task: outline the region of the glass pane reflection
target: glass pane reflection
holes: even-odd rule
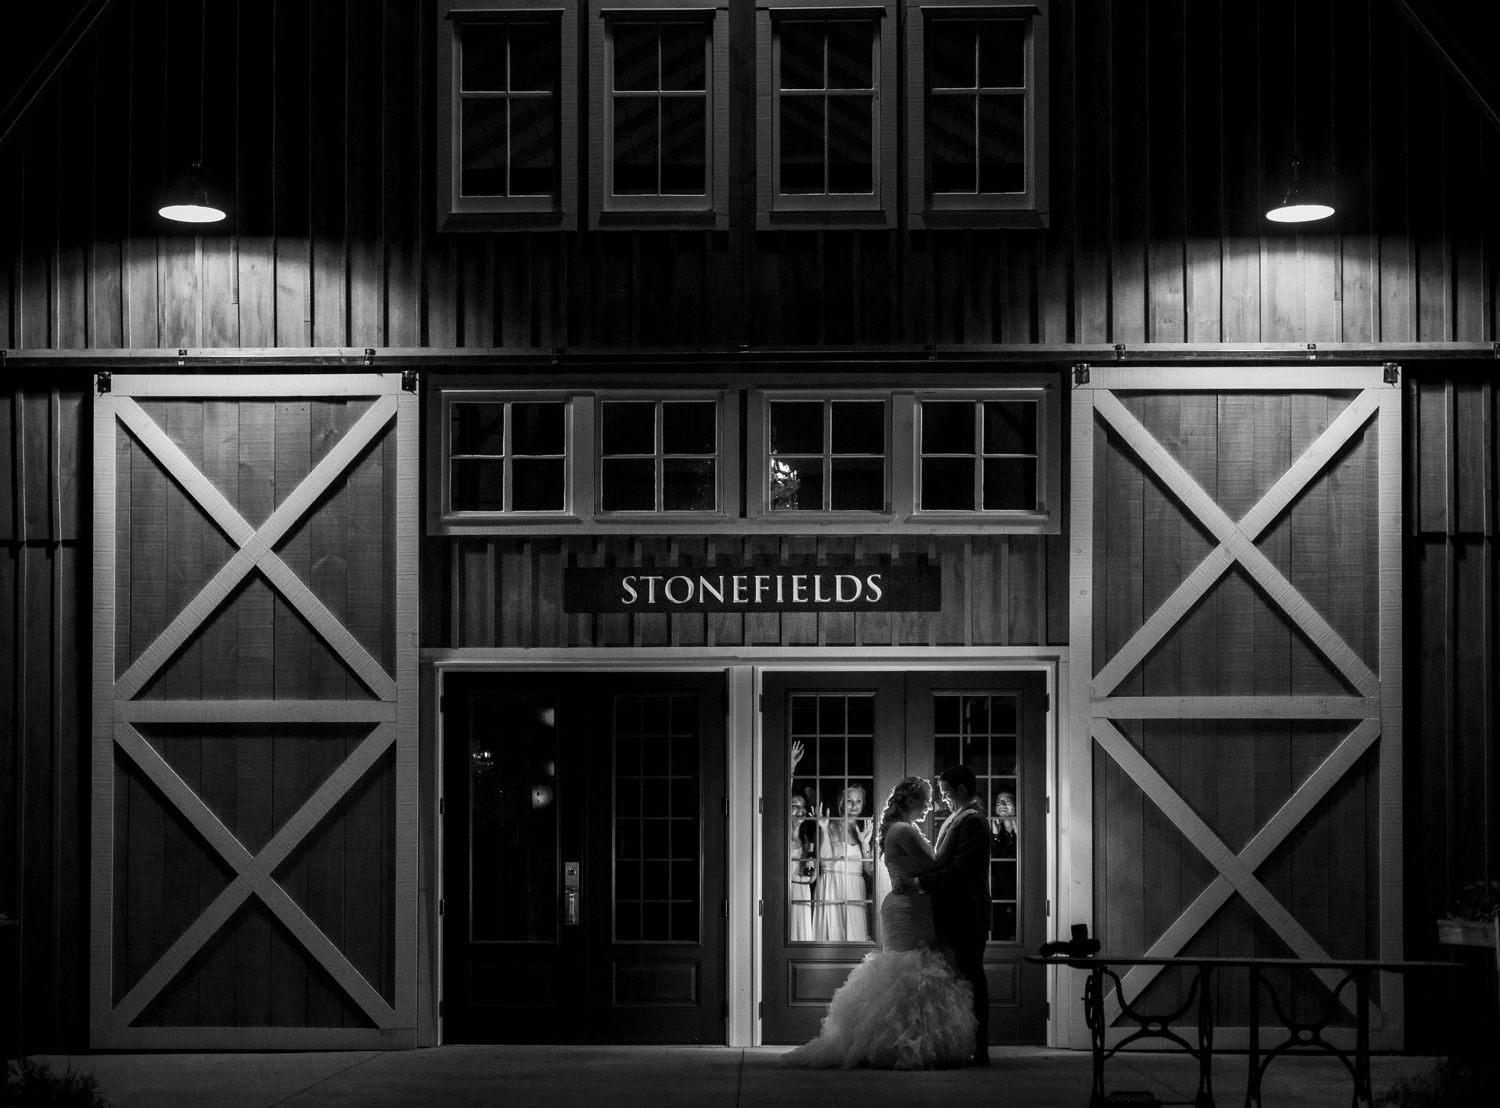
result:
[[[557,937],[558,825],[556,811],[556,762],[555,699],[549,694],[511,694],[476,698],[471,733],[469,796],[470,828],[470,936],[472,941],[554,941]]]
[[[1018,722],[1017,697],[1014,693],[996,694],[943,693],[933,696],[935,774],[954,764],[965,764],[975,771],[980,798],[990,816],[992,842],[990,866],[992,909],[990,942],[1019,942],[1018,923],[1021,900],[1019,869],[1024,844],[1018,816],[1019,780],[1026,769],[1018,765]]]
[[[871,801],[875,786],[872,776],[874,737],[868,724],[873,720],[873,693],[793,694],[789,704],[788,893],[787,942],[869,942],[873,941],[872,904],[874,812]]]

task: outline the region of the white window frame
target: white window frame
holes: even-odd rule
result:
[[[728,228],[729,189],[729,39],[728,0],[708,0],[696,3],[667,3],[662,0],[589,0],[590,147],[588,157],[588,217],[590,229],[708,227],[722,230]],[[616,19],[647,22],[703,20],[709,30],[706,78],[707,124],[706,128],[705,195],[614,195],[612,183],[612,142],[613,46],[609,24]]]
[[[1045,227],[1049,225],[1049,58],[1050,0],[907,0],[905,27],[908,221],[911,228],[984,226],[1001,227]],[[1029,20],[1026,52],[1025,130],[1026,134],[1026,188],[1020,193],[937,194],[931,193],[927,140],[926,20],[931,17],[988,15]]]
[[[438,231],[573,229],[577,228],[577,128],[579,74],[577,5],[570,2],[547,3],[536,0],[438,0],[436,7],[436,211]],[[462,123],[460,85],[460,26],[465,22],[525,21],[529,17],[558,22],[560,35],[557,149],[558,193],[554,196],[491,196],[469,197],[461,195]]]
[[[1040,385],[1029,387],[921,390],[914,394],[911,485],[914,508],[912,515],[913,521],[934,522],[967,522],[981,526],[992,521],[1029,525],[1055,521],[1061,508],[1058,486],[1061,469],[1060,413],[1054,390]],[[1028,401],[1037,403],[1037,444],[1036,509],[1016,509],[926,510],[920,504],[923,456],[921,446],[921,405],[928,401],[945,402],[968,401],[977,405],[986,401]],[[975,454],[976,467],[983,455]]]
[[[910,508],[899,491],[895,456],[901,436],[897,431],[897,395],[888,389],[810,389],[756,389],[750,393],[745,452],[751,459],[747,489],[747,518],[770,525],[772,531],[814,521],[825,531],[834,526],[893,522],[904,510],[909,514]],[[882,401],[885,406],[885,434],[884,479],[887,505],[886,510],[772,509],[770,488],[771,432],[770,405],[779,401]]]
[[[1014,374],[1003,387],[976,387],[957,379],[916,389],[881,382],[868,387],[779,385],[758,388],[748,383],[614,387],[602,384],[575,389],[535,389],[473,377],[456,379],[429,389],[427,408],[427,526],[431,535],[782,535],[1060,534],[1062,492],[1061,381],[1049,374]],[[918,404],[926,400],[986,400],[1031,398],[1038,402],[1038,505],[1035,511],[918,511],[920,474]],[[717,399],[719,424],[718,481],[721,510],[602,512],[599,496],[602,446],[598,405],[611,400],[702,400]],[[885,400],[887,510],[770,510],[769,403],[776,400]],[[450,511],[451,406],[456,401],[566,401],[565,511]]]
[[[534,528],[566,524],[574,531],[578,520],[578,473],[586,468],[579,465],[580,437],[591,430],[591,411],[584,411],[578,395],[564,391],[499,389],[439,389],[437,402],[429,407],[437,423],[435,441],[441,442],[441,460],[433,475],[436,485],[432,506],[441,520],[457,524],[479,524],[489,528],[519,525]],[[451,464],[453,456],[451,438],[451,412],[455,404],[472,403],[507,404],[505,457],[510,458],[509,406],[519,402],[561,403],[564,407],[564,505],[558,510],[454,509],[451,503]],[[505,499],[509,503],[513,494],[507,465]]]
[[[789,226],[891,228],[897,225],[898,83],[898,34],[896,4],[856,0],[756,0],[757,171],[757,226],[763,230]],[[778,19],[797,18],[869,18],[875,28],[875,113],[872,122],[872,193],[867,194],[790,195],[779,191],[779,54],[775,26]]]
[[[592,507],[598,523],[624,523],[637,532],[656,523],[722,526],[740,516],[740,496],[739,393],[733,390],[687,390],[679,392],[633,390],[601,391],[592,397],[597,425],[593,456],[595,498]],[[646,402],[654,404],[657,430],[657,462],[662,461],[661,424],[661,406],[666,402],[711,402],[716,404],[717,451],[715,459],[716,510],[606,510],[603,506],[604,483],[603,476],[603,405],[615,402]]]

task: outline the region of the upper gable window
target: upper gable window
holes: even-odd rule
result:
[[[910,1],[908,8],[908,127],[911,151],[908,183],[911,225],[1045,225],[1047,216],[1047,3],[1008,4],[991,0]]]
[[[887,5],[838,1],[813,4],[761,0],[758,6],[758,62],[761,91],[758,130],[760,222],[763,227],[798,223],[876,226],[891,226],[894,220],[895,172],[895,30],[893,13]]]
[[[439,4],[437,190],[439,228],[445,230],[574,225],[576,161],[576,19],[570,6],[547,8],[519,0],[444,0]]]
[[[699,223],[726,224],[728,101],[725,72],[727,65],[727,19],[722,5],[668,7],[629,0],[594,5],[598,19],[591,24],[595,82],[593,122],[598,139],[591,144],[592,176],[590,215],[594,226]]]

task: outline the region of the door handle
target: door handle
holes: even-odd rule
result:
[[[579,924],[580,868],[580,863],[576,861],[565,862],[564,871],[564,925],[575,926]]]

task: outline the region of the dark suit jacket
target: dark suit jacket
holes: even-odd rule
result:
[[[952,815],[938,850],[936,868],[920,876],[921,888],[932,896],[935,927],[939,939],[959,952],[983,947],[989,936],[991,908],[989,881],[991,838],[988,821],[976,805],[971,805]]]

